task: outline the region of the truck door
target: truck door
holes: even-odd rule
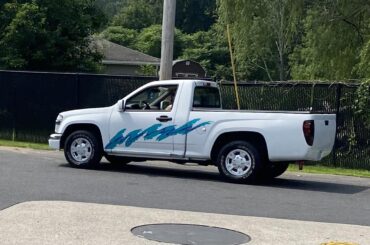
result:
[[[210,133],[216,122],[224,119],[227,120],[227,118],[219,118],[216,111],[221,109],[221,101],[220,92],[218,86],[214,83],[208,83],[204,82],[202,83],[197,83],[194,89],[193,94],[193,98],[189,115],[189,121],[197,120],[197,124],[196,129],[193,133],[187,135],[186,146],[186,156],[193,158],[203,158],[207,156],[204,153],[204,147],[206,143]]]
[[[110,121],[110,141],[105,147],[106,151],[123,155],[144,157],[153,156],[170,156],[174,149],[173,138],[175,128],[174,123],[176,107],[178,100],[179,83],[167,84],[165,85],[158,85],[147,87],[125,100],[125,109],[122,111],[116,110],[112,113]]]

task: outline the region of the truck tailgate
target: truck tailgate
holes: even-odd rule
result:
[[[331,115],[325,114],[327,115],[315,115],[314,124],[315,124],[314,128],[314,136],[313,147],[312,145],[313,150],[318,150],[318,154],[322,157],[328,155],[331,151],[333,147],[335,141],[336,129],[336,115]]]

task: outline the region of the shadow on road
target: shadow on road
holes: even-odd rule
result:
[[[276,188],[281,188],[299,190],[319,192],[335,193],[340,194],[355,194],[364,191],[368,190],[370,187],[362,186],[347,184],[327,182],[295,179],[276,178],[265,183],[261,183],[261,185]]]
[[[182,179],[187,179],[202,180],[216,182],[225,182],[217,172],[213,172],[190,169],[178,169],[159,166],[128,165],[123,166],[108,164],[103,164],[97,169],[90,169],[90,171],[96,171],[119,172],[152,177],[172,177]],[[344,194],[354,194],[368,190],[370,187],[349,184],[328,182],[298,179],[294,179],[294,176],[284,176],[266,181],[260,181],[252,185],[258,187],[277,188],[308,191]],[[72,168],[67,164],[61,164],[60,167]],[[233,183],[241,186],[246,184],[241,184]]]
[[[102,164],[96,169],[88,169],[91,171],[96,171],[119,172],[132,174],[139,175],[143,175],[151,177],[171,177],[183,179],[189,179],[204,180],[209,181],[222,182],[222,179],[218,173],[219,172],[213,172],[191,169],[181,169],[162,167],[164,166],[135,165],[131,164],[124,166],[108,164]],[[61,164],[60,167],[73,168],[66,164]],[[78,171],[78,169],[75,170]]]

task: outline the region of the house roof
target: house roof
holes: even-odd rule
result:
[[[128,65],[160,65],[160,59],[143,53],[126,47],[120,45],[109,41],[105,39],[99,39],[94,41],[98,48],[103,54],[103,59],[102,63],[105,64]]]

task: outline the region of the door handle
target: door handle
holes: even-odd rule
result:
[[[165,115],[162,115],[160,116],[155,119],[161,122],[167,122],[172,120],[172,118]]]

